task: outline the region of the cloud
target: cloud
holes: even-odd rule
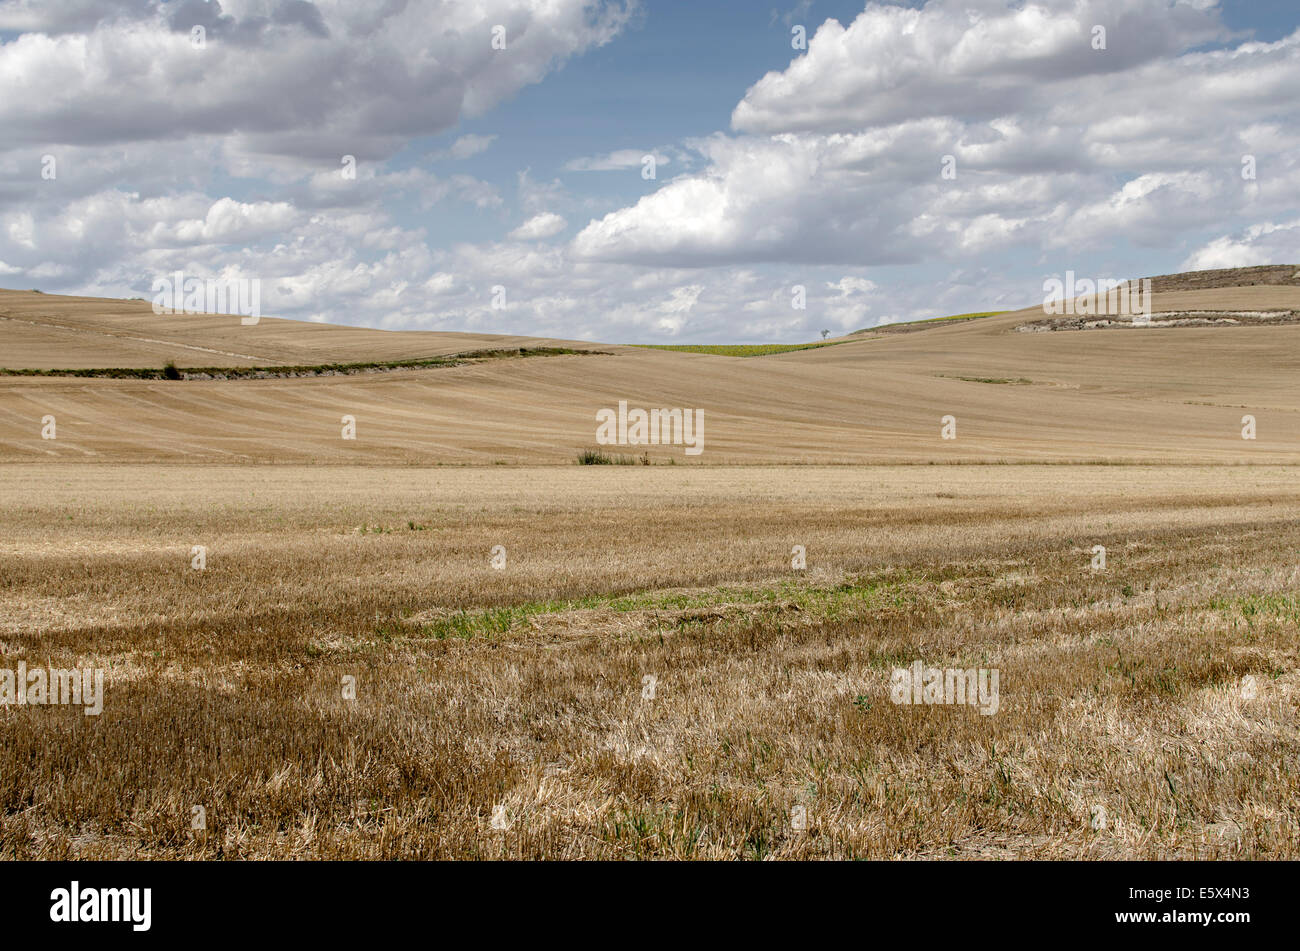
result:
[[[564,204],[567,200],[567,193],[558,178],[548,182],[539,182],[532,178],[531,169],[525,168],[516,175],[517,187],[517,199],[521,207],[527,212],[541,212],[550,207]]]
[[[467,159],[486,151],[497,137],[496,135],[489,135],[467,134],[457,138],[449,148],[441,155],[458,160]]]
[[[813,4],[813,0],[799,0],[794,7],[784,12],[774,8],[770,11],[769,26],[773,25],[779,21],[790,27],[798,23],[802,23],[809,13]]]
[[[483,0],[474,4],[413,3],[353,4],[280,0],[229,2],[230,14],[219,2],[132,3],[132,17],[103,16],[88,4],[60,0],[48,14],[35,4],[9,2],[0,7],[0,21],[36,29],[0,46],[0,121],[10,145],[76,145],[175,140],[201,135],[224,135],[243,151],[325,162],[346,153],[372,159],[390,156],[411,139],[444,131],[464,116],[478,116],[544,76],[567,58],[610,41],[627,23],[630,7],[605,0],[552,0],[545,4],[522,5],[510,0]],[[492,28],[506,27],[506,49],[492,49]],[[207,41],[201,50],[190,43],[193,26],[204,26]]]
[[[1214,239],[1188,256],[1181,266],[1190,270],[1245,267],[1261,265],[1300,264],[1300,219],[1280,224],[1268,223],[1254,225],[1235,236],[1225,236]]]
[[[104,21],[140,19],[150,17],[156,12],[157,6],[154,0],[116,0],[112,4],[100,0],[0,0],[0,31],[29,32],[40,32],[52,35],[62,33],[87,31]]]
[[[896,177],[877,177],[864,173],[860,163],[879,145],[863,137],[823,137],[791,136],[730,138],[718,136],[699,146],[711,164],[702,174],[679,177],[630,206],[588,224],[572,242],[575,255],[583,259],[694,267],[750,262],[887,264],[915,259],[934,247],[929,235],[906,233],[917,209],[916,195],[900,188]]]
[[[0,45],[0,272],[11,285],[112,296],[145,296],[158,274],[260,278],[267,314],[387,327],[512,332],[600,340],[799,340],[886,322],[1034,303],[1047,259],[1087,271],[1083,257],[1151,248],[1197,267],[1296,261],[1300,220],[1300,34],[1272,43],[1226,41],[1215,3],[1165,0],[1063,0],[1059,3],[931,0],[919,9],[870,3],[851,23],[809,23],[809,50],[751,85],[717,134],[647,149],[675,174],[641,182],[642,149],[619,149],[570,159],[562,181],[550,167],[493,174],[508,154],[446,174],[430,162],[474,159],[494,144],[492,133],[465,133],[439,149],[422,142],[490,109],[571,57],[609,41],[625,22],[631,5],[590,0],[549,0],[548,4],[233,0],[218,4],[0,0],[0,28],[29,31]],[[636,183],[612,200],[581,171],[623,171]],[[205,50],[190,46],[188,24],[211,24]],[[507,25],[507,50],[490,49],[489,24]],[[1107,24],[1107,50],[1091,49],[1091,25]],[[42,155],[57,158],[57,179],[42,179]],[[507,309],[491,308],[496,285],[507,287]],[[792,306],[794,285],[806,288],[807,309]],[[356,157],[356,177],[343,175],[342,155]],[[1247,154],[1258,174],[1243,178]]]
[[[571,159],[563,166],[566,171],[575,172],[606,171],[617,171],[645,167],[647,158],[652,158],[656,166],[670,163],[670,157],[654,151],[647,152],[631,149],[613,151],[602,155]]]
[[[512,240],[528,241],[549,238],[564,230],[568,224],[562,216],[552,213],[542,213],[531,218],[515,229],[507,236]]]
[[[1064,248],[1080,255],[1125,241],[1145,247],[1174,249],[1184,236],[1274,207],[1296,208],[1300,175],[1300,32],[1280,41],[1206,50],[1202,44],[1226,37],[1215,4],[1201,0],[1078,0],[1053,6],[997,0],[931,0],[921,9],[871,4],[847,27],[828,19],[785,70],[769,73],[748,90],[732,115],[733,131],[694,144],[707,163],[697,172],[678,176],[632,204],[590,222],[572,241],[580,260],[691,267],[752,263],[836,263],[863,267],[962,260],[1011,250]],[[1259,180],[1244,184],[1238,172],[1247,152],[1259,160]],[[1106,25],[1106,49],[1092,48],[1094,25]]]
[[[733,113],[732,125],[737,131],[769,134],[798,131],[837,132],[858,130],[927,116],[954,115],[990,119],[1052,96],[1043,89],[1064,86],[1082,77],[1121,72],[1227,35],[1213,7],[1207,3],[1152,0],[1066,0],[1052,4],[1033,2],[1013,7],[1004,0],[932,0],[920,10],[872,3],[846,28],[833,18],[824,22],[809,41],[808,51],[783,71],[769,73],[751,87]],[[1092,27],[1106,27],[1106,50],[1092,49]]]

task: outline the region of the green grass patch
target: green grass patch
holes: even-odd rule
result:
[[[722,609],[729,607],[758,608],[762,614],[794,609],[827,621],[842,620],[877,610],[906,608],[913,600],[909,587],[910,576],[905,573],[886,580],[861,578],[831,586],[811,586],[800,580],[791,580],[772,587],[719,587],[700,592],[644,592],[612,596],[600,595],[574,599],[533,601],[512,606],[473,610],[462,610],[428,623],[413,623],[405,620],[385,622],[375,630],[382,637],[402,636],[438,639],[501,635],[525,626],[530,618],[582,610],[605,610],[617,613]]]
[[[969,320],[1001,315],[1011,311],[993,311],[991,312],[975,312],[930,318],[919,321],[913,323],[931,323],[948,321]]]
[[[1212,609],[1224,612],[1230,616],[1240,616],[1249,622],[1274,618],[1300,623],[1300,595],[1292,594],[1272,594],[1217,598],[1209,602]]]

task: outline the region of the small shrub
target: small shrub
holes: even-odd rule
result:
[[[641,457],[619,454],[613,455],[597,450],[588,449],[580,451],[576,459],[578,465],[614,465],[621,466],[652,465],[647,451]]]

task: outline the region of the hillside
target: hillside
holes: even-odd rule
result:
[[[912,333],[865,333],[840,344],[753,359],[506,336],[386,331],[264,318],[251,328],[228,316],[155,316],[147,303],[0,291],[0,363],[9,368],[157,366],[271,366],[419,358],[495,348],[561,346],[605,351],[598,355],[562,355],[373,374],[270,380],[158,381],[0,377],[0,462],[40,460],[461,464],[570,463],[581,448],[595,446],[596,412],[625,400],[633,407],[682,407],[705,411],[704,453],[688,458],[680,447],[650,447],[652,460],[682,464],[925,462],[1300,462],[1300,325],[1137,328],[1096,332],[1023,333],[1016,329],[1044,316],[1040,307],[975,320],[932,324]],[[1281,271],[1253,269],[1229,287],[1218,273],[1157,278],[1155,311],[1300,311],[1300,287]],[[356,416],[357,440],[340,439],[341,416]],[[957,417],[957,439],[940,440],[940,418]],[[40,439],[43,416],[57,417],[57,440]],[[1241,439],[1241,418],[1256,416],[1258,439]]]
[[[238,317],[215,314],[156,315],[149,302],[138,300],[105,300],[0,289],[0,366],[10,368],[157,367],[170,360],[178,366],[268,366],[398,360],[439,356],[475,350],[529,346],[586,346],[590,344],[509,335],[395,331],[262,317],[256,325],[244,326]]]

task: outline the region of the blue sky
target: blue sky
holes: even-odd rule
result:
[[[1273,42],[1288,36],[1300,26],[1300,7],[1291,0],[1227,0],[1222,4],[1224,23],[1232,29],[1246,31],[1260,41]]]
[[[1300,96],[1300,5],[1279,0],[934,0],[908,3],[556,0],[544,5],[429,0],[387,5],[298,0],[0,0],[0,255],[0,286],[146,298],[160,273],[260,280],[267,314],[395,328],[521,333],[620,342],[791,342],[893,321],[1035,303],[1051,276],[1133,277],[1193,268],[1300,262]],[[791,49],[791,26],[806,27],[808,49]],[[659,156],[654,180],[643,179],[641,155]],[[340,175],[342,156],[358,158],[356,180]],[[506,50],[490,48],[495,24],[506,26]],[[1108,29],[1104,50],[1093,43],[1094,26]],[[943,157],[953,156],[954,178],[941,177]],[[806,289],[807,308],[792,306],[796,287]]]
[[[629,149],[644,152],[726,129],[732,109],[757,77],[786,66],[791,58],[792,7],[777,8],[740,0],[691,3],[672,0],[641,5],[634,19],[615,42],[574,59],[541,83],[524,88],[515,98],[481,119],[467,121],[431,141],[417,143],[399,160],[419,164],[429,152],[446,147],[463,132],[498,136],[495,146],[475,161],[475,174],[508,187],[522,166],[546,181],[558,176],[613,210],[653,189],[655,183],[642,180],[640,164],[624,173],[566,173],[563,166],[571,159]],[[454,217],[428,220],[431,233],[449,240],[489,239],[500,234],[500,221],[465,212]],[[817,23],[834,16],[848,23],[862,10],[863,4],[825,1],[810,6]],[[677,173],[671,162],[662,170],[667,177]]]

